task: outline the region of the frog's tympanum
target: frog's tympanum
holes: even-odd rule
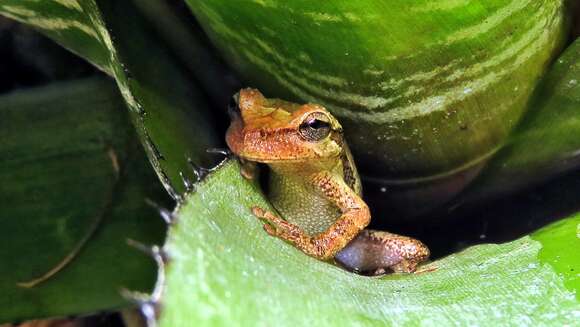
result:
[[[361,183],[350,151],[344,139],[341,124],[323,107],[316,104],[301,105],[277,99],[267,99],[256,89],[242,89],[234,98],[230,107],[231,123],[226,136],[227,144],[242,161],[242,175],[247,178],[254,178],[256,162],[266,164],[270,169],[268,190],[267,195],[277,213],[270,212],[258,207],[252,207],[253,214],[267,223],[263,226],[267,233],[285,240],[309,255],[322,260],[334,259],[353,270],[370,273],[380,273],[386,271],[413,272],[418,264],[428,258],[430,250],[420,241],[407,237],[380,231],[363,230],[370,222],[369,208],[361,197]]]

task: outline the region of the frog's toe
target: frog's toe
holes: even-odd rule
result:
[[[284,224],[285,222],[284,220],[278,217],[274,214],[259,207],[252,207],[251,209],[253,214],[258,218],[272,225],[278,229],[279,229],[279,226]]]
[[[261,219],[264,219],[266,215],[266,211],[259,207],[255,206],[251,208],[251,210],[252,214]]]
[[[398,273],[411,273],[415,271],[419,262],[413,261],[411,261],[403,259],[402,261],[397,264],[392,266],[391,268],[393,272]]]
[[[278,233],[277,232],[275,228],[271,225],[267,223],[266,222],[263,226],[263,229],[271,236],[277,236]]]
[[[274,214],[259,207],[252,207],[251,209],[253,214],[260,219],[266,222],[264,228],[268,234],[276,236],[287,234],[291,234],[295,232],[296,226],[280,218]]]

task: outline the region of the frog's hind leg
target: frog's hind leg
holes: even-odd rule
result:
[[[408,237],[387,232],[367,229],[365,229],[343,249],[335,256],[336,261],[349,270],[372,275],[379,275],[388,272],[414,272],[418,264],[428,259],[430,253],[426,245],[418,240]]]

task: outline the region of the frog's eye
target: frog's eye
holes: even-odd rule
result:
[[[304,120],[299,127],[299,132],[302,138],[308,141],[321,141],[329,135],[331,131],[331,126],[328,117],[323,113],[319,112],[315,112],[308,115]]]

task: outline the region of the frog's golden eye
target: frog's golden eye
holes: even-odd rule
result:
[[[308,141],[314,142],[323,140],[325,138],[330,134],[331,130],[331,126],[329,121],[328,116],[321,112],[315,112],[308,115],[300,125],[299,130],[301,137]]]

